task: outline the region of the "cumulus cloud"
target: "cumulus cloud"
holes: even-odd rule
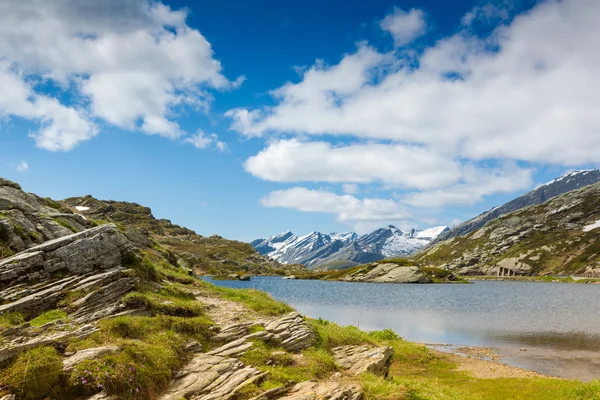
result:
[[[69,150],[82,141],[92,138],[98,131],[97,122],[101,121],[125,129],[175,138],[184,134],[172,116],[179,107],[207,108],[211,100],[209,89],[223,90],[239,86],[243,77],[231,82],[223,75],[221,64],[214,57],[210,43],[200,33],[186,24],[187,10],[174,10],[160,2],[145,0],[102,1],[85,2],[74,0],[45,1],[41,0],[7,0],[0,3],[0,58],[5,63],[0,70],[2,80],[9,79],[18,90],[15,94],[3,89],[0,95],[0,113],[6,116],[14,115],[40,122],[40,131],[33,134],[38,146],[50,150]],[[68,91],[75,100],[70,105],[58,100],[62,91]],[[38,83],[43,83],[45,87],[57,87],[56,93],[41,93]]]
[[[21,161],[17,166],[16,168],[17,172],[26,172],[29,168],[29,166],[27,162],[25,161]]]
[[[198,130],[196,134],[185,139],[184,142],[185,143],[193,145],[196,149],[205,149],[209,147],[214,145],[218,150],[222,152],[227,150],[227,146],[225,142],[220,141],[216,134],[205,134],[202,130]]]
[[[386,221],[403,220],[411,216],[402,205],[395,201],[388,199],[367,198],[360,199],[348,194],[341,196],[327,191],[319,190],[312,190],[302,187],[295,187],[290,189],[274,191],[261,199],[261,205],[268,207],[279,207],[292,209],[305,212],[319,212],[336,214],[339,221],[358,223],[362,221],[372,222],[377,221],[382,222]]]
[[[403,197],[401,201],[404,204],[421,208],[438,208],[453,205],[472,205],[479,202],[486,196],[499,193],[509,193],[519,190],[530,188],[533,182],[532,179],[533,170],[520,168],[513,165],[508,165],[503,168],[499,168],[488,170],[483,170],[466,166],[464,177],[461,182],[451,186],[428,191],[424,191],[411,193]]]
[[[425,33],[426,29],[425,15],[423,11],[419,9],[412,9],[408,11],[404,11],[398,8],[395,8],[392,14],[386,16],[380,23],[381,29],[390,33],[394,40],[395,46],[403,46],[411,42]]]
[[[372,140],[390,140],[454,152],[456,157],[473,160],[502,159],[568,165],[577,165],[596,161],[600,148],[600,97],[596,95],[600,90],[600,53],[596,51],[600,30],[597,20],[600,13],[600,2],[593,0],[547,0],[526,13],[514,18],[509,25],[501,25],[489,37],[481,38],[466,31],[441,39],[421,54],[410,66],[405,61],[407,54],[384,54],[363,43],[356,52],[344,56],[338,65],[326,66],[318,63],[305,72],[300,82],[286,84],[272,92],[276,105],[259,109],[236,109],[227,114],[233,118],[233,128],[247,135],[261,135],[267,132],[294,134],[350,136]]]
[[[348,183],[381,183],[392,186],[422,189],[428,189],[446,186],[458,181],[462,175],[460,165],[449,157],[417,146],[411,146],[376,144],[358,144],[335,147],[326,142],[304,142],[294,139],[273,142],[264,150],[247,160],[244,166],[247,171],[261,179],[278,182],[298,182],[302,181]]]
[[[355,194],[359,192],[359,187],[357,184],[349,183],[348,184],[344,184],[342,185],[343,191],[347,194]]]

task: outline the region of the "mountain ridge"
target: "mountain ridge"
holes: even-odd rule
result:
[[[454,237],[463,236],[483,227],[486,223],[507,214],[532,205],[541,204],[552,198],[579,188],[599,182],[600,182],[600,170],[596,169],[590,169],[586,170],[578,170],[566,173],[555,179],[538,186],[532,190],[504,204],[495,207],[475,217],[461,223],[442,233],[433,240],[428,247]]]
[[[360,236],[354,232],[346,232],[325,234],[320,232],[314,231],[306,235],[298,236],[289,231],[278,234],[265,239],[256,239],[250,243],[261,255],[267,256],[282,263],[298,263],[303,264],[310,268],[314,268],[333,263],[337,267],[347,267],[392,257],[412,254],[429,243],[432,239],[449,228],[445,226],[434,227],[421,231],[412,228],[409,232],[403,232],[391,224],[364,235]]]

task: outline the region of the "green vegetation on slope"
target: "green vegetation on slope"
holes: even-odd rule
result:
[[[225,275],[237,272],[253,275],[265,274],[270,275],[283,275],[287,272],[303,271],[305,267],[298,265],[283,265],[267,259],[259,254],[250,244],[232,240],[228,240],[216,235],[204,237],[189,229],[176,225],[165,219],[156,219],[152,214],[150,208],[134,203],[113,201],[102,201],[89,196],[66,199],[60,203],[63,207],[71,207],[82,206],[90,209],[82,212],[96,225],[110,222],[115,223],[126,236],[143,247],[149,246],[173,253],[177,253],[176,261],[187,266],[202,275]]]
[[[561,195],[542,204],[522,209],[491,221],[479,230],[462,237],[456,237],[437,244],[415,256],[415,260],[424,266],[441,267],[462,273],[476,275],[493,274],[493,268],[503,260],[525,275],[587,274],[600,276],[600,229],[584,230],[585,226],[600,220],[600,184],[596,184]]]

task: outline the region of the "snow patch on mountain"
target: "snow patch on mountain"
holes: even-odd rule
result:
[[[289,231],[271,237],[267,239],[257,239],[251,243],[260,253],[285,264],[301,263],[309,267],[313,267],[334,261],[350,261],[359,263],[368,260],[410,255],[430,243],[435,237],[450,228],[444,226],[431,228],[421,231],[413,229],[405,233],[393,225],[389,225],[365,235],[360,236],[354,232],[346,232],[325,234],[315,231],[303,236],[297,236]]]

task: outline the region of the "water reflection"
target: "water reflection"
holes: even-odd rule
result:
[[[276,278],[258,277],[249,282],[231,281],[217,281],[213,283],[230,287],[255,288],[268,292],[275,298],[286,302],[308,316],[330,320],[342,325],[354,325],[366,330],[392,329],[407,340],[437,344],[446,343],[463,346],[475,346],[516,349],[523,347],[561,351],[584,351],[597,352],[600,348],[600,285],[586,285],[527,282],[492,282],[478,281],[471,285],[409,285],[287,280]],[[522,358],[518,353],[513,359]]]

